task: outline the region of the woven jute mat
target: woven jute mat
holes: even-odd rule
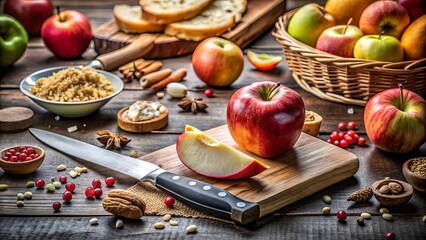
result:
[[[129,191],[142,197],[146,204],[145,215],[150,216],[162,216],[166,214],[169,214],[173,216],[186,217],[211,219],[224,222],[233,223],[230,221],[228,221],[204,214],[189,207],[176,200],[173,208],[169,208],[165,205],[164,200],[167,195],[162,191],[149,182],[143,182],[141,181],[128,189]]]

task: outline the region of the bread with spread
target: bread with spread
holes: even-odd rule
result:
[[[140,33],[161,32],[164,30],[165,25],[156,23],[150,22],[142,18],[142,10],[140,6],[132,6],[124,4],[115,5],[113,11],[114,18],[117,25],[122,32],[129,33]]]

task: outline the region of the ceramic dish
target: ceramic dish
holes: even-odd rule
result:
[[[111,83],[115,89],[114,93],[106,97],[100,99],[87,101],[83,102],[60,102],[43,99],[38,97],[34,95],[29,91],[30,87],[35,85],[36,81],[42,77],[49,77],[54,73],[66,68],[68,68],[71,66],[61,66],[46,69],[35,72],[28,76],[23,79],[20,84],[20,89],[26,96],[30,98],[36,103],[42,107],[60,116],[67,117],[81,117],[86,116],[99,109],[100,108],[123,90],[123,81],[117,76],[109,72],[101,70],[96,69],[97,72],[104,75]]]
[[[120,128],[126,131],[130,132],[141,133],[148,132],[162,128],[168,124],[168,109],[166,108],[164,113],[163,113],[158,117],[148,120],[135,122],[123,117],[123,113],[124,113],[129,110],[129,106],[122,108],[117,114],[117,121]]]
[[[15,149],[17,152],[20,146],[12,146],[14,147],[9,147],[2,150],[1,149],[0,156],[0,166],[4,171],[9,173],[22,175],[23,174],[28,174],[33,172],[37,170],[43,162],[45,158],[45,152],[42,148],[35,146],[24,146],[27,147],[31,147],[33,148],[35,153],[39,154],[39,157],[36,158],[32,160],[27,161],[23,161],[13,162],[3,160],[2,158],[9,149]]]

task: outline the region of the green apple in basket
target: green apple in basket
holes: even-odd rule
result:
[[[296,11],[289,21],[287,28],[287,32],[295,39],[312,47],[315,47],[318,38],[322,32],[326,29],[335,25],[336,23],[334,17],[327,12],[324,8],[319,5],[314,3],[310,3],[305,5]]]
[[[355,58],[371,60],[380,61],[384,61],[395,62],[404,61],[404,52],[402,47],[398,39],[394,37],[380,34],[381,35],[366,35],[360,38],[356,43],[354,49],[354,56]]]

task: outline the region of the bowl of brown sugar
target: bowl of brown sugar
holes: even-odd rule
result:
[[[406,180],[412,185],[415,190],[422,192],[426,192],[426,157],[419,157],[417,158],[413,158],[406,161],[403,166],[402,171],[403,169],[403,174]]]

